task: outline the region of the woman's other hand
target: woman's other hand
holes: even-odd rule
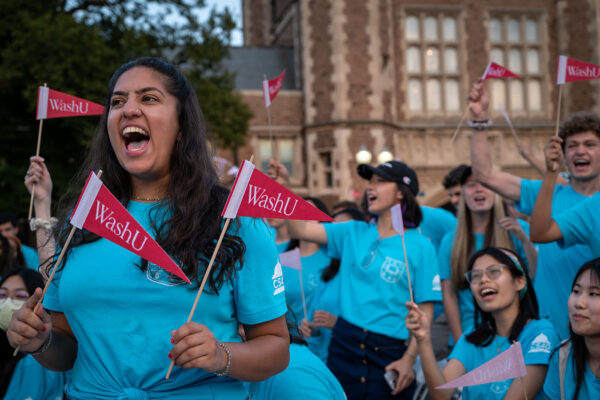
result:
[[[224,370],[228,363],[228,355],[222,346],[219,345],[213,334],[205,325],[194,322],[188,322],[172,333],[172,342],[174,346],[169,354],[169,358],[174,361],[176,366],[179,366],[185,369],[200,368],[212,373]]]
[[[32,296],[30,296],[22,307],[18,310],[14,312],[6,333],[11,346],[15,348],[19,346],[21,351],[31,353],[37,351],[42,347],[48,338],[52,329],[52,324],[50,314],[45,311],[41,305],[35,313],[34,310],[37,303],[41,298],[43,292],[41,288],[37,288]]]

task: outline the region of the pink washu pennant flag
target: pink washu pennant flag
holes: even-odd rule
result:
[[[91,172],[71,217],[70,223],[80,229],[86,229],[126,249],[155,264],[189,283],[191,283],[185,274],[169,256],[103,184],[93,171]]]
[[[279,76],[273,79],[269,80],[263,80],[263,89],[265,104],[266,107],[269,107],[271,103],[277,95],[282,86],[286,70],[284,69]]]
[[[299,248],[295,248],[295,249],[282,253],[279,256],[280,261],[281,265],[300,271],[302,270],[300,250]]]
[[[490,61],[483,74],[480,81],[484,81],[488,79],[510,78],[512,77],[516,78],[520,78],[520,76],[511,71],[504,67],[492,61]]]
[[[575,81],[587,80],[600,79],[600,66],[593,64],[570,58],[566,56],[559,56],[557,75],[557,84],[559,85]]]
[[[325,221],[332,222],[333,219],[297,195],[255,168],[254,164],[248,161],[244,161],[238,173],[222,214],[223,217],[230,219],[240,216],[259,218],[272,218]]]
[[[514,378],[525,376],[527,373],[522,351],[521,346],[519,342],[515,342],[510,348],[492,359],[473,370],[443,385],[436,387],[436,389],[447,389],[467,386],[471,386],[501,381]]]
[[[103,114],[105,109],[102,105],[64,93],[51,89],[41,85],[38,89],[38,97],[36,115],[36,120],[66,117],[98,115]]]
[[[393,228],[401,235],[404,236],[403,216],[402,215],[401,204],[397,204],[391,208],[391,212],[392,224]]]

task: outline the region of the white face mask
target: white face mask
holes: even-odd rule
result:
[[[10,322],[12,315],[15,311],[19,309],[25,304],[25,300],[13,300],[11,297],[0,300],[0,329],[6,331]]]

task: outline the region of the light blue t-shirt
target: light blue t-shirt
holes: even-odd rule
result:
[[[321,282],[321,275],[324,269],[330,265],[331,259],[327,256],[326,249],[321,247],[315,253],[306,257],[301,257],[302,269],[301,273],[307,311],[309,321],[312,321],[312,313],[314,309],[314,303],[317,292]],[[287,304],[293,313],[298,324],[305,318],[304,314],[300,278],[300,272],[295,269],[283,266],[283,275],[285,287],[285,296]]]
[[[66,391],[71,400],[90,399],[139,398],[163,399],[167,397],[175,399],[218,399],[243,398],[246,392],[241,382],[227,377],[219,377],[199,369],[190,370],[174,367],[170,379],[164,379],[170,362],[168,355],[173,345],[170,343],[171,331],[184,325],[198,291],[183,283],[171,281],[167,272],[152,263],[146,271],[139,270],[140,257],[105,239],[101,239],[72,249],[65,267],[49,287],[44,302],[44,308],[64,313],[78,342],[78,353]],[[239,323],[258,324],[284,315],[287,311],[277,253],[269,236],[265,223],[258,219],[238,218],[241,226],[237,232],[235,221],[229,231],[244,240],[246,248],[243,267],[237,271],[232,279],[225,281],[217,296],[205,289],[192,320],[207,326],[219,341],[241,342],[238,332]],[[148,232],[152,232],[149,215],[154,204],[130,202],[127,209]]]
[[[555,220],[560,229],[563,236],[563,241],[558,243],[565,248],[578,244],[583,244],[591,247],[592,258],[596,258],[600,257],[600,237],[598,234],[599,230],[600,220],[598,213],[600,209],[600,191],[596,194],[567,210],[557,215]]]
[[[558,337],[551,323],[544,319],[539,320],[532,320],[526,324],[518,338],[522,348],[525,365],[547,365],[552,351],[559,343]],[[461,336],[448,359],[455,359],[462,363],[467,372],[471,371],[505,351],[511,346],[507,337],[496,335],[491,343],[484,347],[477,346],[467,341],[466,336],[474,329],[469,330]],[[463,400],[484,399],[488,400],[503,399],[511,384],[513,379],[466,387],[463,388],[462,396]]]
[[[64,373],[54,372],[43,367],[35,360],[33,356],[25,355],[17,364],[6,393],[4,397],[5,400],[61,400],[63,397],[63,392],[65,380]]]
[[[561,400],[560,385],[559,348],[551,356],[548,370],[543,387],[543,393],[548,399],[555,400]],[[577,399],[600,399],[600,377],[596,377],[590,369],[586,361],[584,376]],[[573,399],[576,387],[576,374],[574,366],[573,353],[574,352],[570,351],[567,360],[564,380],[565,398],[569,400]]]
[[[318,310],[328,312],[339,317],[340,309],[340,278],[338,273],[335,277],[327,282],[321,281],[318,289],[316,298],[314,303],[313,312]],[[327,362],[329,345],[331,340],[332,329],[320,326],[318,331],[315,335],[307,339],[309,349],[321,359],[325,363]]]
[[[373,332],[404,340],[410,336],[405,326],[405,317],[407,313],[405,302],[410,301],[409,290],[401,236],[397,235],[381,239],[375,224],[358,221],[324,224],[328,242],[329,257],[341,259],[340,274],[340,316],[352,324],[366,328]],[[405,232],[405,241],[414,300],[417,304],[441,300],[441,289],[436,254],[431,242],[415,229],[410,229]]]
[[[29,269],[36,270],[37,272],[40,262],[39,264],[39,259],[38,254],[36,250],[28,246],[22,244],[21,248],[25,261],[26,267]]]
[[[534,280],[534,286],[538,299],[544,299],[539,304],[541,317],[548,318],[553,324],[561,340],[569,338],[567,301],[570,294],[573,280],[580,266],[587,261],[593,259],[593,254],[589,246],[583,245],[574,245],[563,249],[557,242],[538,244],[538,259],[536,276]],[[552,216],[555,220],[561,213],[588,198],[577,192],[570,186],[556,185],[554,189],[552,212]],[[520,201],[514,204],[519,211],[531,215],[542,181],[521,180]]]
[[[461,328],[463,333],[474,325],[474,311],[475,313],[474,299],[471,290],[468,288],[458,290],[457,295],[461,321]],[[453,246],[455,230],[447,234],[442,240],[438,254],[438,260],[441,280],[452,280],[451,262],[452,244]],[[511,238],[515,247],[516,252],[526,264],[526,256],[521,242],[510,233]],[[474,237],[475,241],[474,246],[474,253],[484,247],[485,235],[474,233]],[[529,225],[521,220],[517,220],[528,236],[529,233]],[[452,337],[450,341],[452,344]]]
[[[421,222],[417,229],[420,232],[430,239],[436,251],[438,251],[441,241],[446,234],[455,230],[457,222],[456,217],[450,212],[441,208],[435,208],[424,206],[420,206],[423,217]]]
[[[309,400],[321,400],[325,399],[332,400],[345,400],[346,397],[340,384],[328,368],[305,346],[293,343],[290,346],[290,361],[288,367],[282,372],[264,381],[249,383],[250,400],[276,400],[283,399],[292,400],[296,399]]]

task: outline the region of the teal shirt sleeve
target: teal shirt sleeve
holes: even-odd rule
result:
[[[559,244],[568,247],[577,244],[585,244],[589,245],[596,256],[600,253],[600,246],[598,241],[594,241],[598,230],[598,220],[597,211],[600,207],[600,195],[598,193],[572,208],[555,216],[554,218],[562,233],[563,239]]]
[[[439,271],[441,280],[446,280],[451,279],[451,255],[452,247],[454,236],[454,232],[450,232],[445,235],[441,242],[438,253],[438,259]]]
[[[558,346],[560,342],[557,334],[552,325],[548,320],[543,319],[536,321],[531,321],[530,324],[535,322],[535,326],[522,340],[521,345],[524,357],[524,361],[526,365],[548,365],[550,356],[554,348]]]
[[[528,215],[531,215],[536,199],[541,187],[542,181],[538,180],[531,180],[521,179],[520,197],[519,201],[515,203],[515,208],[519,211]]]
[[[560,350],[556,349],[552,354],[549,360],[549,364],[542,392],[546,399],[555,399],[559,400],[561,397],[560,391],[560,387],[559,354]]]
[[[241,237],[245,244],[246,249],[243,260],[243,265],[234,278],[234,294],[238,320],[242,323],[252,325],[268,321],[284,315],[287,311],[285,300],[285,292],[280,289],[282,272],[278,257],[278,253],[270,236],[266,225],[260,219],[240,218],[241,224],[240,230],[237,234]]]
[[[442,301],[441,290],[441,285],[439,271],[438,262],[435,250],[430,241],[424,237],[421,237],[422,243],[419,254],[420,260],[418,266],[411,266],[411,270],[416,271],[413,286],[415,291],[414,298],[417,304],[430,301]]]
[[[25,261],[26,267],[30,269],[35,270],[37,271],[40,263],[39,264],[39,259],[38,254],[36,250],[28,246],[22,244],[21,248]]]
[[[472,328],[468,331],[463,333],[452,350],[450,355],[449,355],[448,359],[455,359],[460,362],[464,367],[467,372],[471,371],[474,367],[473,358],[469,356],[474,352],[470,351],[470,347],[475,346],[471,344],[466,340],[466,336],[472,332]]]
[[[344,241],[348,234],[356,228],[357,222],[355,221],[346,221],[348,222],[336,223],[327,223],[323,224],[327,237],[327,255],[332,258],[340,259],[344,251]]]

